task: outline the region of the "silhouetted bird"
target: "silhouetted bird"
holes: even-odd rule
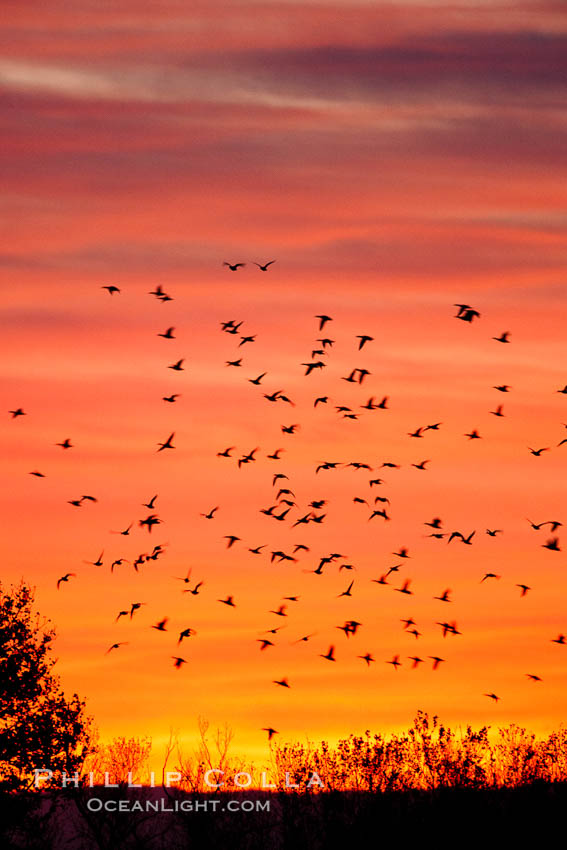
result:
[[[485,693],[483,695],[491,699],[496,703],[500,700],[500,697],[493,693]]]
[[[262,731],[266,731],[268,734],[268,741],[272,741],[271,740],[273,736],[279,732],[271,727],[264,727],[263,726]]]
[[[164,443],[157,443],[160,448],[156,451],[160,452],[166,449],[173,449],[176,447],[172,443],[173,437],[175,436],[175,432],[172,432]]]
[[[57,581],[57,589],[59,589],[61,584],[62,583],[64,583],[68,582],[71,577],[76,577],[76,573],[66,573],[66,574],[60,577]]]
[[[319,330],[323,330],[324,327],[327,322],[332,321],[332,318],[328,316],[323,314],[324,315],[317,315],[316,318],[320,319],[319,326]]]
[[[337,660],[334,656],[334,647],[335,646],[331,645],[328,650],[326,654],[322,654],[319,656],[327,660],[335,662]]]
[[[225,599],[216,600],[228,606],[229,607],[236,607],[232,596],[227,596],[227,598]]]
[[[129,642],[118,642],[120,643],[115,643],[111,645],[105,654],[109,654],[112,650],[118,649],[121,645],[125,645]]]

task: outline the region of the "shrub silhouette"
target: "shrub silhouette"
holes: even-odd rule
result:
[[[317,746],[297,743],[274,743],[271,751],[274,780],[279,791],[286,791],[291,783],[300,785],[292,791],[318,791],[318,786],[306,787],[310,776],[314,771],[321,778],[325,790],[374,792],[463,788],[515,787],[536,782],[567,782],[567,730],[562,726],[546,739],[537,740],[534,734],[514,724],[497,730],[496,737],[491,740],[488,726],[475,731],[469,726],[463,731],[457,732],[441,723],[438,718],[419,711],[412,726],[406,733],[388,736],[368,731],[363,736],[351,735],[332,747],[324,741]]]

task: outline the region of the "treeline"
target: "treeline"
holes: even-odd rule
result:
[[[364,735],[350,735],[333,746],[324,741],[319,743],[279,742],[273,737],[266,763],[259,766],[232,752],[233,733],[228,725],[211,733],[207,721],[199,719],[199,743],[192,752],[186,752],[176,739],[171,738],[161,766],[150,771],[152,744],[149,738],[117,738],[106,744],[92,742],[92,750],[83,761],[81,786],[115,784],[121,787],[136,784],[160,786],[165,776],[169,774],[171,790],[200,794],[254,790],[294,793],[341,792],[382,792],[427,791],[442,788],[513,788],[534,783],[567,783],[567,727],[562,726],[547,737],[537,738],[535,734],[514,724],[493,731],[488,728],[455,730],[424,712],[418,712],[412,726],[404,733],[388,735],[367,731]],[[51,780],[42,780],[39,786],[45,790],[61,788],[61,774],[55,771]]]
[[[393,791],[428,790],[440,788],[477,788],[514,787],[537,782],[567,782],[567,728],[562,726],[545,738],[539,740],[534,733],[513,724],[490,733],[488,726],[475,731],[469,726],[463,731],[456,731],[424,712],[418,712],[412,727],[404,733],[390,736],[368,732],[361,736],[351,735],[332,746],[325,742],[312,746],[295,743],[285,743],[274,746],[272,756],[279,789],[284,789],[286,773],[297,785],[314,770],[322,780],[326,790],[378,792]]]

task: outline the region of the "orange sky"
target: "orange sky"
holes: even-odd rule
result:
[[[199,715],[234,728],[237,748],[260,758],[267,750],[262,726],[273,726],[287,739],[404,728],[420,707],[456,724],[518,722],[544,732],[563,720],[567,706],[564,649],[550,640],[565,630],[565,555],[541,548],[549,533],[532,531],[525,519],[567,521],[561,494],[567,465],[566,396],[555,392],[567,382],[564,324],[567,138],[560,106],[565,97],[567,21],[562,4],[550,2],[240,3],[124,2],[120,4],[9,3],[8,46],[0,63],[3,212],[1,375],[5,482],[0,495],[6,584],[24,577],[37,587],[37,606],[57,624],[59,667],[66,689],[84,694],[103,736],[150,734],[158,744],[174,729],[191,740]],[[288,519],[301,517],[312,499],[327,499],[325,523],[290,528],[258,513],[273,502],[272,474],[285,472],[297,503]],[[325,369],[305,377],[302,366],[316,346],[318,313],[333,316],[324,333],[336,340]],[[371,396],[390,396],[390,409],[343,421],[333,405],[360,406]],[[247,551],[256,544],[291,552],[296,542],[310,546],[296,563],[275,564]],[[129,564],[109,571],[115,557],[131,559],[155,543],[166,544],[166,555],[135,573]],[[425,537],[431,517],[442,516],[445,531],[477,532],[471,546]],[[387,588],[370,582],[399,561],[390,553],[406,545],[411,555]],[[136,525],[153,493],[162,523],[150,536]],[[220,321],[237,320],[257,340],[237,350],[238,338],[220,332]],[[257,462],[241,467],[215,454],[229,445],[239,454],[258,446]],[[351,499],[389,497],[388,524]],[[321,460],[369,463],[373,474],[346,468],[314,474]],[[178,651],[189,662],[179,671],[172,668],[178,632],[189,626],[198,631]],[[472,326],[453,320],[455,302],[472,304],[482,315]],[[446,658],[438,671],[409,669],[412,654]],[[175,578],[190,569],[203,591],[193,598]],[[346,556],[319,576],[309,573],[332,550]],[[285,627],[262,654],[255,639],[277,624]],[[362,387],[340,380],[358,366],[371,370]],[[348,641],[336,627],[351,617],[364,625]],[[443,638],[436,620],[456,620],[462,635]],[[283,619],[269,613],[288,595],[300,596]],[[115,615],[135,601],[146,603],[130,622]],[[414,617],[422,638],[405,634],[399,618]],[[163,304],[148,294],[159,282],[174,298]],[[416,440],[406,434],[435,421],[443,426]],[[99,501],[76,509],[66,502],[87,492]],[[297,407],[262,398],[281,388]],[[154,451],[172,430],[176,451]],[[363,332],[376,338],[358,353],[355,336]],[[248,262],[236,274],[221,265],[224,260]],[[78,575],[57,592],[56,579],[69,571]],[[431,598],[452,587],[451,606]],[[278,259],[265,275],[251,263]],[[393,591],[411,577],[411,598]],[[476,427],[484,439],[471,443],[462,435]],[[183,373],[166,369],[180,357],[187,358]],[[404,663],[396,673],[386,662],[396,653]],[[284,675],[292,684],[286,692],[271,683]],[[337,663],[319,658],[332,642]],[[13,421],[7,411],[22,406],[28,415]],[[166,635],[149,627],[167,615]],[[243,538],[227,552],[223,534]],[[100,286],[113,283],[122,291],[111,298]],[[68,436],[75,447],[66,452],[54,445]],[[354,578],[353,598],[336,598]],[[499,573],[501,580],[479,584],[485,572]],[[357,656],[368,652],[377,660],[369,669]],[[324,394],[331,403],[313,410],[313,399]],[[160,400],[174,391],[182,394],[174,406]],[[265,457],[280,446],[286,450],[278,462]],[[173,342],[155,335],[175,325]],[[87,566],[104,549],[104,567]],[[510,346],[491,340],[510,330]],[[554,449],[533,458],[526,447]],[[482,694],[493,691],[502,697],[496,706]],[[265,371],[262,388],[246,382]],[[376,471],[388,459],[402,469]],[[242,369],[223,365],[242,354]],[[217,603],[232,593],[236,609]],[[199,516],[219,504],[212,522]],[[128,538],[111,533],[135,524]],[[522,599],[515,583],[533,587]],[[293,437],[279,429],[299,422]],[[503,402],[504,419],[489,413]],[[426,472],[410,466],[430,459]],[[507,396],[491,387],[509,383]],[[128,641],[108,656],[108,645]]]

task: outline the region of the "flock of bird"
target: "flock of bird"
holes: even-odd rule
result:
[[[270,503],[258,511],[268,519],[293,529],[320,525],[326,522],[328,499],[314,497],[302,507],[297,503],[292,481],[286,473],[269,471],[271,494]],[[375,466],[363,460],[345,462],[334,459],[317,459],[314,463],[314,475],[348,469],[367,474],[368,496],[353,495],[352,502],[367,512],[365,521],[389,523],[393,518],[390,499],[382,494],[383,473],[401,468],[398,462],[388,459]],[[322,313],[315,316],[314,339],[308,356],[297,365],[308,381],[327,367],[335,341],[330,334],[334,318]],[[268,558],[270,563],[297,563],[301,557],[312,557],[310,545],[295,543],[289,552],[267,544],[245,543],[238,533],[219,535],[228,550],[242,546],[250,556]],[[334,404],[328,395],[318,394],[316,382],[312,398],[313,408],[331,407],[340,419],[355,421],[364,416],[381,415],[390,409],[390,396],[378,398],[372,395],[359,405]],[[500,528],[487,528],[483,531],[447,529],[439,516],[423,521],[428,537],[452,545],[473,546],[481,532],[492,539],[504,533]],[[380,575],[370,581],[407,597],[414,595],[411,577],[399,575],[411,558],[407,547],[402,546],[391,553],[397,560]],[[283,447],[261,456],[259,446],[242,449],[229,445],[214,451],[219,463],[233,462],[239,469],[265,460],[275,462],[282,460]],[[255,344],[258,334],[243,331],[244,320],[219,320],[220,333],[234,337],[237,355],[225,361],[225,368],[237,370],[243,366],[242,348]],[[288,415],[297,405],[284,389],[267,387],[268,371],[245,379],[260,392],[267,405],[276,405]],[[321,578],[332,568],[347,574],[356,569],[345,554],[338,552],[318,552],[312,570],[303,570]],[[540,546],[551,552],[561,552],[560,540],[556,533],[563,525],[559,519],[527,520],[533,531],[545,533]],[[412,671],[428,662],[434,672],[447,660],[438,654],[421,657],[417,652],[402,659],[402,652],[381,660],[396,672],[407,660]],[[148,513],[138,520],[138,527],[149,533],[163,522],[156,509],[156,494],[141,504]],[[196,636],[196,630],[188,626],[179,631],[171,658],[176,669],[189,662],[181,653],[186,641]],[[165,545],[158,544],[140,553],[130,562],[135,571],[165,555]],[[193,581],[191,568],[186,575],[174,577],[183,584],[181,591],[196,597],[202,594],[206,579]],[[259,645],[259,652],[269,652],[276,644],[280,627],[271,627],[258,637],[251,636]],[[441,638],[462,636],[456,619],[440,616],[436,622]],[[429,422],[406,432],[410,440],[422,440],[443,427],[443,422]],[[290,595],[279,601],[269,613],[280,618],[289,617],[290,607],[300,603],[300,596]],[[481,318],[479,311],[467,304],[456,304],[457,311],[453,318],[469,324]],[[360,386],[372,375],[366,367],[356,367],[340,378],[345,382]],[[117,612],[116,621],[131,621],[147,602],[133,601]],[[170,432],[153,448],[156,453],[175,451],[176,430],[173,424]],[[357,635],[362,624],[353,618],[335,627],[349,640]],[[91,494],[79,494],[67,500],[71,507],[83,510],[98,499]],[[298,439],[302,423],[286,420],[281,426],[281,434],[287,439]],[[369,333],[355,335],[354,346],[357,353],[366,352],[375,340]],[[418,641],[421,635],[414,618],[402,619],[402,630]],[[434,596],[442,611],[452,603],[452,589],[447,587]],[[338,663],[336,644],[332,643],[317,655],[327,663]],[[201,517],[215,526],[218,522],[219,504],[201,511]],[[175,300],[159,285],[149,294],[161,302]],[[367,668],[377,661],[372,652],[366,651],[355,655]],[[292,688],[290,677],[278,675],[271,681],[282,689]],[[167,633],[169,620],[166,615],[150,627],[157,632]],[[71,437],[65,437],[56,444],[64,453],[75,449]],[[176,339],[174,325],[156,334],[166,342]],[[185,371],[185,358],[179,358],[166,367],[176,373]],[[499,574],[489,571],[479,576],[479,584],[500,580]],[[75,572],[66,572],[57,579],[57,590],[77,576]],[[511,344],[511,333],[505,331],[491,338],[498,344]],[[216,600],[226,608],[238,607],[233,594]],[[484,438],[477,428],[472,428],[461,436],[471,441]],[[410,465],[420,472],[427,472],[431,460],[427,458]],[[338,597],[353,597],[355,582],[352,578]],[[109,561],[110,573],[130,561],[121,557]],[[15,421],[28,414],[22,407],[15,407],[8,412]],[[553,447],[528,447],[527,451],[538,458]],[[516,582],[520,597],[525,597],[532,588],[525,582]],[[245,267],[245,263],[223,262],[228,271],[236,272]],[[497,382],[492,388],[501,394],[510,393],[513,387]],[[105,650],[108,655],[129,643],[120,639]],[[567,636],[560,634],[548,639],[561,647],[567,644]],[[86,562],[100,569],[104,564],[104,548],[95,560]],[[112,296],[120,295],[121,289],[113,284],[102,287]],[[180,394],[174,393],[161,397],[166,404],[175,404]],[[506,416],[502,403],[489,412],[498,418]],[[114,533],[127,537],[133,528],[133,523]],[[267,272],[273,261],[255,264],[261,272]],[[498,703],[500,695],[488,690],[484,696]],[[315,634],[298,636],[296,643],[307,643]],[[529,681],[541,682],[541,676],[526,671]],[[278,731],[268,726],[263,728],[270,740]],[[46,478],[45,474],[35,468],[29,474],[37,478]],[[567,385],[552,391],[567,395]],[[565,436],[557,444],[557,448],[567,443]]]

